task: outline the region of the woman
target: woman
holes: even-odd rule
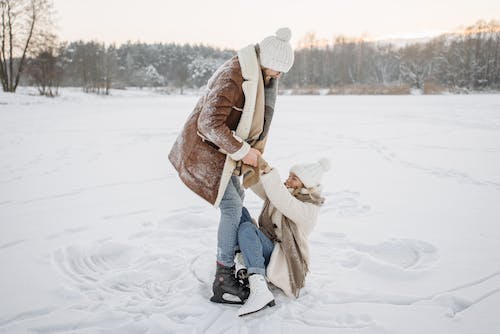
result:
[[[286,295],[298,297],[300,290],[304,285],[309,265],[309,251],[308,238],[316,224],[319,210],[325,200],[321,195],[321,179],[324,172],[330,169],[330,163],[327,158],[311,164],[299,164],[292,167],[288,179],[282,184],[277,170],[270,167],[263,159],[259,157],[260,182],[251,188],[255,193],[265,201],[264,206],[260,215],[258,225],[253,222],[246,208],[244,208],[238,232],[238,242],[247,271],[250,290],[250,294],[248,299],[238,312],[240,316],[255,312],[267,306],[274,306],[274,297],[268,288],[266,279],[282,290]]]

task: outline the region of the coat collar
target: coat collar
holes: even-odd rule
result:
[[[237,51],[238,57],[240,64],[242,75],[245,80],[249,81],[253,81],[257,82],[259,79],[259,73],[260,67],[258,59],[256,50],[254,45],[249,45]]]

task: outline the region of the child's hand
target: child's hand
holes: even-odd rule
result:
[[[269,166],[269,164],[261,157],[263,156],[259,156],[258,159],[258,167],[260,172],[264,174],[266,174],[273,169]]]

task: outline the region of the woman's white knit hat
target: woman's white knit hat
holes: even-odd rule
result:
[[[288,72],[292,66],[294,61],[294,53],[290,44],[291,32],[289,28],[285,27],[277,30],[275,36],[269,36],[263,39],[259,44],[260,50],[260,60],[262,66],[280,72]]]
[[[330,160],[326,158],[322,158],[317,162],[309,164],[298,164],[291,167],[290,172],[298,176],[298,177],[307,188],[314,187],[320,185],[324,172],[330,170],[331,166]]]

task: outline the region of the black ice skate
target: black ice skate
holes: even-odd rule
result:
[[[215,277],[213,284],[213,291],[214,295],[209,299],[213,302],[219,303],[236,304],[243,304],[248,297],[250,292],[248,287],[245,287],[235,276],[235,267],[227,267],[217,263],[217,267]]]

